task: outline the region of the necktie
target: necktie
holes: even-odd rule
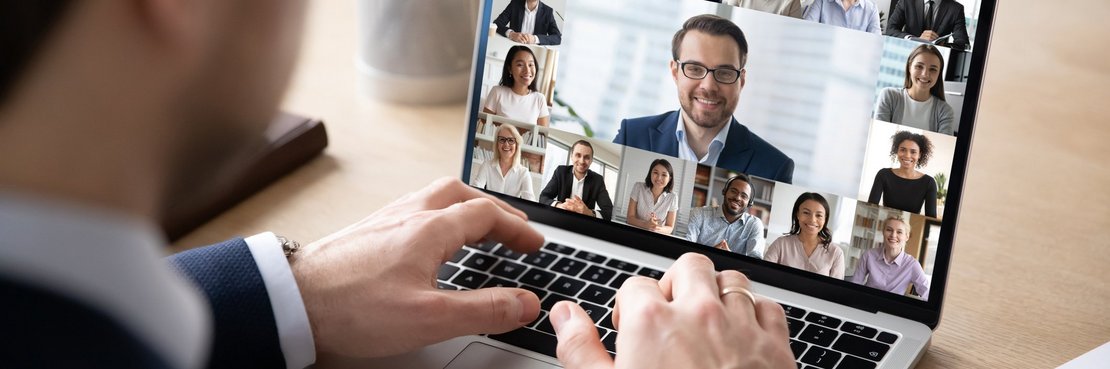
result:
[[[926,4],[925,11],[925,30],[933,30],[934,8],[934,0],[928,0]]]

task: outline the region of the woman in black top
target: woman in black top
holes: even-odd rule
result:
[[[924,214],[929,217],[936,217],[937,187],[935,180],[931,177],[917,170],[925,166],[932,154],[933,147],[930,141],[923,135],[900,130],[892,137],[891,158],[897,160],[899,167],[894,169],[886,168],[880,170],[876,175],[867,202],[879,204],[880,197],[884,206],[914,213],[920,213],[924,204]]]

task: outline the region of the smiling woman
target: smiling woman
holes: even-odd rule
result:
[[[905,131],[900,131],[893,136],[890,156],[899,164],[898,168],[883,168],[876,175],[867,202],[878,204],[882,198],[882,205],[889,207],[914,213],[920,213],[923,209],[925,215],[931,217],[937,217],[937,183],[932,177],[917,170],[926,166],[933,153],[933,144],[926,136]]]
[[[905,70],[905,79],[903,88],[886,88],[882,90],[877,101],[874,115],[875,119],[950,135],[954,134],[956,119],[954,111],[945,101],[944,85],[941,80],[944,75],[944,62],[943,55],[935,46],[923,44],[916,47],[908,57]]]
[[[499,84],[491,89],[485,99],[483,107],[484,112],[540,126],[547,126],[550,119],[550,110],[546,102],[546,97],[537,90],[537,59],[532,49],[526,46],[517,45],[510,48],[506,55]]]

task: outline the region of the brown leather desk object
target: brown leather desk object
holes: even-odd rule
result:
[[[236,178],[218,183],[224,183],[223,187],[206,192],[212,195],[203,196],[200,200],[194,199],[173,205],[164,220],[162,226],[169,240],[176,240],[223,212],[230,208],[321,154],[328,144],[328,137],[323,121],[280,111],[265,133],[268,142],[267,146],[253,157],[245,170],[238,172]]]

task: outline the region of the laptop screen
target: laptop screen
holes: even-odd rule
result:
[[[968,147],[977,95],[981,71],[972,71],[972,53],[980,51],[975,38],[981,0],[722,0],[595,1],[591,0],[493,0],[486,3],[490,26],[480,40],[467,159],[463,172],[470,185],[579,215],[586,220],[618,224],[694,244],[709,253],[721,252],[824,280],[839,279],[867,290],[907,300],[928,300],[933,286],[944,274],[949,253]]]

